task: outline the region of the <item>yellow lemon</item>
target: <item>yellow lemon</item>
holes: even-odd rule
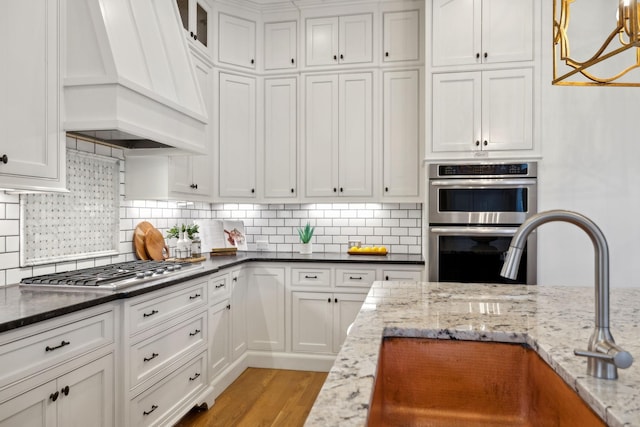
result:
[[[352,252],[357,252],[359,248],[357,246],[353,246],[348,250]]]

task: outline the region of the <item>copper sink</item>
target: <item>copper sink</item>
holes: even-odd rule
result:
[[[384,339],[380,356],[373,398],[368,421],[368,426],[469,426],[602,426],[606,425],[568,385],[530,348],[515,344],[395,337]]]

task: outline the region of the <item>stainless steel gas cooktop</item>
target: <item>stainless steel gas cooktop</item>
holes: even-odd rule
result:
[[[149,261],[138,260],[129,262],[117,263],[77,270],[42,275],[21,279],[20,288],[27,289],[82,290],[89,291],[99,290],[108,291],[114,291],[141,284],[149,283],[166,278],[177,278],[188,275],[194,271],[205,267],[200,263],[157,261]]]

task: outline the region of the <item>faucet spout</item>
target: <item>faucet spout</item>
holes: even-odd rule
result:
[[[564,210],[552,210],[533,215],[520,226],[514,235],[510,244],[501,273],[503,277],[515,279],[517,275],[519,263],[528,237],[534,230],[543,224],[557,221],[570,223],[576,225],[588,235],[593,244],[595,253],[595,328],[589,340],[588,351],[574,351],[576,355],[588,357],[588,373],[598,378],[609,379],[617,379],[617,368],[628,368],[633,362],[632,356],[617,345],[612,337],[609,328],[609,252],[606,238],[598,226],[590,219],[578,213]]]

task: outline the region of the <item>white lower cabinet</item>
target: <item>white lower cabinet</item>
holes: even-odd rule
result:
[[[292,347],[293,351],[300,352],[325,353],[337,353],[346,337],[348,328],[355,319],[366,297],[364,293],[356,294],[342,293],[308,292],[294,292],[292,294],[292,334],[293,338]]]
[[[209,325],[211,330],[210,353],[210,376],[212,380],[224,371],[231,363],[230,348],[230,315],[231,306],[228,299],[217,304],[210,308],[210,316]]]
[[[247,324],[248,350],[285,351],[285,269],[281,267],[248,267],[248,290],[246,303],[248,320]]]
[[[246,271],[242,268],[231,273],[232,275],[232,283],[230,303],[231,321],[231,335],[230,339],[231,343],[231,362],[237,360],[247,349],[247,306],[246,302],[248,285],[247,287]]]
[[[0,426],[4,427],[71,426],[91,426],[102,427],[115,426],[114,417],[114,355],[110,353],[102,357],[24,392],[22,383],[15,386],[15,396],[10,398],[0,404]],[[9,388],[8,395],[13,392]]]

